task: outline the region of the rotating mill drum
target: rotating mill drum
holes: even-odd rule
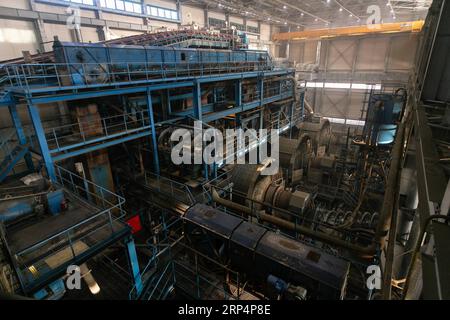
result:
[[[248,164],[244,165],[237,165],[234,170],[233,175],[233,189],[238,195],[234,196],[233,201],[240,204],[250,207],[253,205],[255,209],[260,209],[262,205],[253,203],[249,199],[255,200],[259,202],[264,202],[266,193],[270,185],[281,177],[281,173],[274,175],[269,175],[265,176],[261,174],[260,165]]]
[[[280,165],[283,171],[285,179],[288,185],[291,185],[299,182],[308,169],[310,163],[312,151],[312,141],[308,134],[303,134],[297,139],[292,139],[281,137],[279,141]]]
[[[316,155],[323,155],[328,153],[332,136],[331,124],[328,119],[320,118],[314,118],[317,120],[303,122],[296,126],[296,129],[293,138],[299,139],[303,134],[307,134],[312,140],[312,144],[313,150]]]

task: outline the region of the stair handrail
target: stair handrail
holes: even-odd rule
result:
[[[11,150],[9,144],[14,138],[14,136],[16,133],[15,129],[10,129],[5,132],[8,132],[4,135],[4,139],[2,134],[2,137],[0,141],[0,150],[4,150],[5,157],[10,154]]]
[[[154,282],[154,279],[158,279],[157,280],[156,284],[148,297],[147,301],[148,300],[152,300],[151,299],[158,288],[162,280],[169,272],[168,270],[172,270],[173,269],[169,267],[172,267],[173,262],[168,262],[163,271],[158,278],[157,277],[153,278],[153,281],[151,282]]]

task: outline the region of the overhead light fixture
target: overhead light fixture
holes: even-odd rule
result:
[[[340,6],[339,11],[342,12],[343,10],[342,6],[341,8]]]
[[[85,281],[88,286],[89,289],[92,294],[95,295],[99,293],[101,289],[100,288],[98,284],[94,278],[91,272],[87,266],[86,263],[85,263],[80,266],[80,270],[82,277]]]
[[[283,9],[287,9],[287,6],[285,5],[284,4]]]
[[[301,16],[304,16],[304,13],[302,11]]]
[[[316,17],[314,21],[317,22],[318,20]]]
[[[349,14],[349,17],[353,17],[353,15],[351,14]]]

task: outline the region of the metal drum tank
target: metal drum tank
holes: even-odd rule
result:
[[[268,230],[262,226],[250,223],[240,218],[202,204],[197,204],[190,208],[184,216],[185,226],[185,233],[193,246],[207,255],[217,255],[231,260],[231,265],[241,273],[245,273],[249,279],[266,280],[270,275],[275,276],[295,285],[300,286],[307,290],[310,299],[340,299],[344,297],[347,283],[347,279],[350,265],[347,261],[320,251],[310,246],[283,235]]]
[[[372,137],[371,144],[374,145],[387,145],[393,143],[396,135],[397,128],[397,124],[400,120],[404,108],[405,100],[405,96],[397,94],[372,94],[370,100],[365,132]],[[371,127],[372,132],[369,131]]]

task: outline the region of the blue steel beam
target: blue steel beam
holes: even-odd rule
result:
[[[20,144],[21,145],[26,145],[27,143],[26,135],[25,135],[20,117],[17,111],[17,107],[15,103],[12,100],[9,106],[9,110],[12,120],[13,123],[16,130],[17,137]],[[27,152],[25,156],[25,161],[28,169],[30,170],[34,170],[34,166],[30,152]]]
[[[87,147],[77,150],[71,152],[63,153],[59,155],[52,157],[55,162],[70,158],[102,149],[106,148],[123,143],[151,135],[151,131],[144,131],[144,132],[137,134],[118,139],[95,145]]]
[[[14,103],[13,99],[11,97],[11,93],[9,92],[0,97],[0,107],[4,106],[2,107],[8,106],[12,103]]]
[[[104,143],[104,141],[109,140],[114,140],[109,143],[108,142],[108,146],[119,144],[123,142],[128,141],[142,137],[144,137],[139,133],[131,135],[130,134],[131,133],[146,131],[144,136],[151,134],[150,130],[151,126],[149,125],[138,128],[113,134],[98,138],[93,139],[70,145],[63,147],[58,147],[55,149],[51,149],[50,152],[52,154],[63,152],[73,149],[83,147],[94,144],[100,143],[105,146],[107,143]],[[156,122],[156,126],[160,126],[178,121],[183,119],[186,117],[178,117],[157,123]],[[129,135],[133,138],[128,140],[128,136],[124,138],[119,137],[127,136],[125,135]],[[115,140],[117,137],[121,139]]]
[[[155,174],[160,175],[159,157],[158,154],[158,146],[157,141],[155,124],[153,111],[153,107],[151,95],[151,91],[149,88],[147,91],[147,106],[149,114],[150,119],[150,123],[152,140],[153,153],[154,161],[154,166]]]
[[[201,93],[201,87],[200,83],[196,81],[195,83],[194,81],[193,92],[193,111],[195,119],[202,121],[202,112]]]
[[[289,134],[289,138],[292,139],[293,120],[295,105],[294,101],[292,101],[289,111],[290,127]]]
[[[129,263],[131,270],[137,295],[138,297],[142,292],[143,288],[143,284],[141,275],[140,270],[136,249],[134,241],[132,237],[131,237],[126,240],[127,252]]]
[[[144,137],[151,135],[151,126],[145,126],[136,130],[139,131],[146,130],[146,131],[110,141],[81,149],[75,151],[53,156],[53,161],[59,161],[101,149]],[[203,116],[203,122],[210,122],[239,112],[253,109],[259,106],[260,101],[245,104],[243,107],[239,107]],[[160,126],[169,123],[175,122],[184,118],[183,116],[194,116],[194,109],[184,112],[176,113],[176,115],[181,117],[157,123],[154,126]],[[87,146],[84,142],[49,151],[53,154],[63,151],[65,151],[80,147]],[[263,100],[263,105],[289,97],[289,94],[284,94],[269,98]],[[117,134],[106,137],[94,139],[92,141],[88,141],[90,144],[97,143],[122,136],[122,134]],[[204,111],[202,105],[202,111],[208,112],[212,111],[212,105],[208,105]]]
[[[56,95],[54,94],[50,96],[40,97],[35,97],[31,99],[33,104],[44,104],[61,101],[67,101],[76,100],[89,99],[107,96],[117,95],[121,95],[137,93],[145,93],[149,87],[153,91],[157,90],[170,89],[174,89],[184,87],[188,87],[192,86],[193,82],[191,81],[186,82],[179,82],[165,83],[144,87],[137,87],[119,88],[107,89],[103,91],[98,91],[76,92],[68,94]]]
[[[203,114],[201,96],[202,92],[201,91],[201,84],[197,81],[195,81],[193,87],[193,105],[194,117],[195,119],[203,122]],[[205,178],[207,181],[209,180],[208,165],[205,163],[203,163],[204,173]],[[202,155],[202,160],[203,158],[203,153]]]
[[[236,106],[241,106],[242,104],[242,81],[243,80],[239,79],[235,82],[235,96]]]
[[[54,88],[32,89],[28,90],[15,88],[11,88],[11,93],[18,96],[26,94],[30,95],[37,94],[45,94],[45,97],[34,97],[30,100],[35,104],[43,104],[61,101],[66,101],[93,98],[105,96],[145,92],[148,86],[119,88],[121,85],[126,86],[143,84],[158,83],[150,86],[152,91],[155,90],[167,89],[191,86],[194,81],[202,83],[207,83],[230,80],[253,78],[261,76],[266,77],[291,74],[294,72],[290,70],[283,70],[260,72],[254,72],[240,73],[211,77],[207,76],[199,77],[189,77],[162,79],[129,82],[103,85],[89,86],[69,86],[58,88]],[[59,92],[68,91],[70,90],[74,91],[72,93],[62,94],[56,94]],[[84,89],[90,89],[93,91],[79,91]],[[105,90],[97,90],[103,88]],[[160,81],[166,81],[163,83]]]
[[[29,101],[28,102],[28,109],[32,123],[36,133],[40,149],[41,149],[41,154],[44,160],[47,171],[48,176],[52,182],[56,182],[57,181],[52,157],[50,153],[41,120],[38,108]]]

